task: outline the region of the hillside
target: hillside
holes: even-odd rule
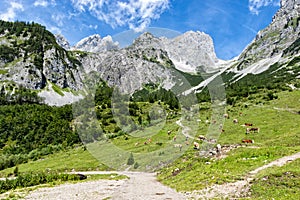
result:
[[[77,90],[81,88],[78,75],[78,69],[81,65],[76,58],[74,54],[65,50],[58,45],[53,34],[46,30],[46,28],[36,23],[10,22],[0,21],[1,58],[0,63],[1,72],[0,79],[2,83],[5,82],[15,83],[23,86],[29,89],[34,89],[36,90],[45,88],[48,82],[58,85],[61,88],[69,88],[75,90]]]

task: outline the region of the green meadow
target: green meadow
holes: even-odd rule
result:
[[[300,119],[300,90],[277,92],[278,98],[270,101],[240,101],[233,106],[229,105],[225,108],[230,118],[224,120],[223,130],[217,142],[223,146],[228,146],[232,145],[232,149],[220,158],[215,156],[209,157],[200,156],[200,151],[193,149],[192,145],[185,145],[181,153],[173,144],[178,143],[184,144],[186,138],[182,136],[182,128],[175,123],[181,118],[176,117],[165,122],[159,122],[154,125],[139,129],[127,135],[121,135],[111,139],[110,144],[121,149],[126,153],[118,160],[125,169],[134,170],[145,170],[150,158],[137,157],[140,155],[149,155],[158,159],[165,159],[168,151],[177,155],[168,162],[154,164],[151,169],[157,172],[159,181],[179,191],[188,191],[199,190],[214,184],[222,184],[228,182],[232,182],[243,179],[248,172],[286,155],[290,155],[300,151],[300,131],[299,127]],[[32,172],[51,170],[62,172],[74,170],[78,171],[85,170],[112,170],[117,169],[102,162],[100,156],[110,154],[109,150],[92,150],[101,145],[101,141],[87,145],[87,149],[79,147],[46,156],[41,159],[18,165],[19,172]],[[280,195],[285,194],[284,199],[295,199],[299,194],[299,159],[284,166],[265,170],[258,174],[251,188],[251,199],[282,199]],[[213,120],[210,114],[212,110],[207,104],[200,104],[200,110],[194,114],[199,121],[197,125],[191,119],[184,119],[183,124],[192,128],[194,132],[189,134],[194,136],[201,135],[206,135]],[[245,123],[251,123],[260,129],[259,133],[246,134]],[[0,171],[2,177],[13,173],[14,167]],[[242,144],[242,139],[250,139],[255,141],[251,144]],[[128,166],[128,160],[131,152],[135,161]],[[233,119],[237,119],[239,123],[233,123]],[[175,135],[180,139],[174,142]],[[192,144],[193,140],[189,138],[188,143]],[[202,143],[197,140],[202,148]],[[168,130],[172,133],[167,134]]]

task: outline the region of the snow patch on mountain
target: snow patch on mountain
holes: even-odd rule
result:
[[[277,62],[281,59],[281,55],[278,55],[271,58],[266,58],[259,61],[253,64],[246,68],[239,71],[237,68],[232,69],[231,71],[237,74],[234,77],[234,79],[237,78],[234,82],[236,82],[244,77],[248,74],[258,74],[262,73],[270,68],[270,66],[271,66]]]

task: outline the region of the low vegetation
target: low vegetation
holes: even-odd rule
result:
[[[300,195],[300,190],[299,192],[300,184],[300,160],[298,159],[282,167],[274,167],[265,171],[261,172],[253,182],[250,190],[252,195],[251,197],[255,199],[298,199]]]
[[[48,173],[27,173],[25,174],[20,174],[14,179],[8,179],[1,181],[0,182],[0,193],[3,193],[7,191],[16,189],[18,188],[29,187],[33,186],[47,183],[60,182],[73,181],[80,180],[79,176],[75,174],[68,174]]]

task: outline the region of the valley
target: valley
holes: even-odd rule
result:
[[[280,8],[273,18],[271,24],[261,31],[239,56],[231,60],[224,61],[217,58],[212,38],[208,34],[198,31],[188,31],[173,38],[158,37],[148,32],[142,33],[126,47],[121,47],[110,35],[103,38],[96,34],[83,39],[72,47],[62,35],[54,35],[43,26],[33,22],[17,22],[0,21],[0,199],[135,199],[295,199],[299,198],[300,176],[299,166],[300,138],[300,81],[299,22],[300,2],[296,0],[282,0]]]

